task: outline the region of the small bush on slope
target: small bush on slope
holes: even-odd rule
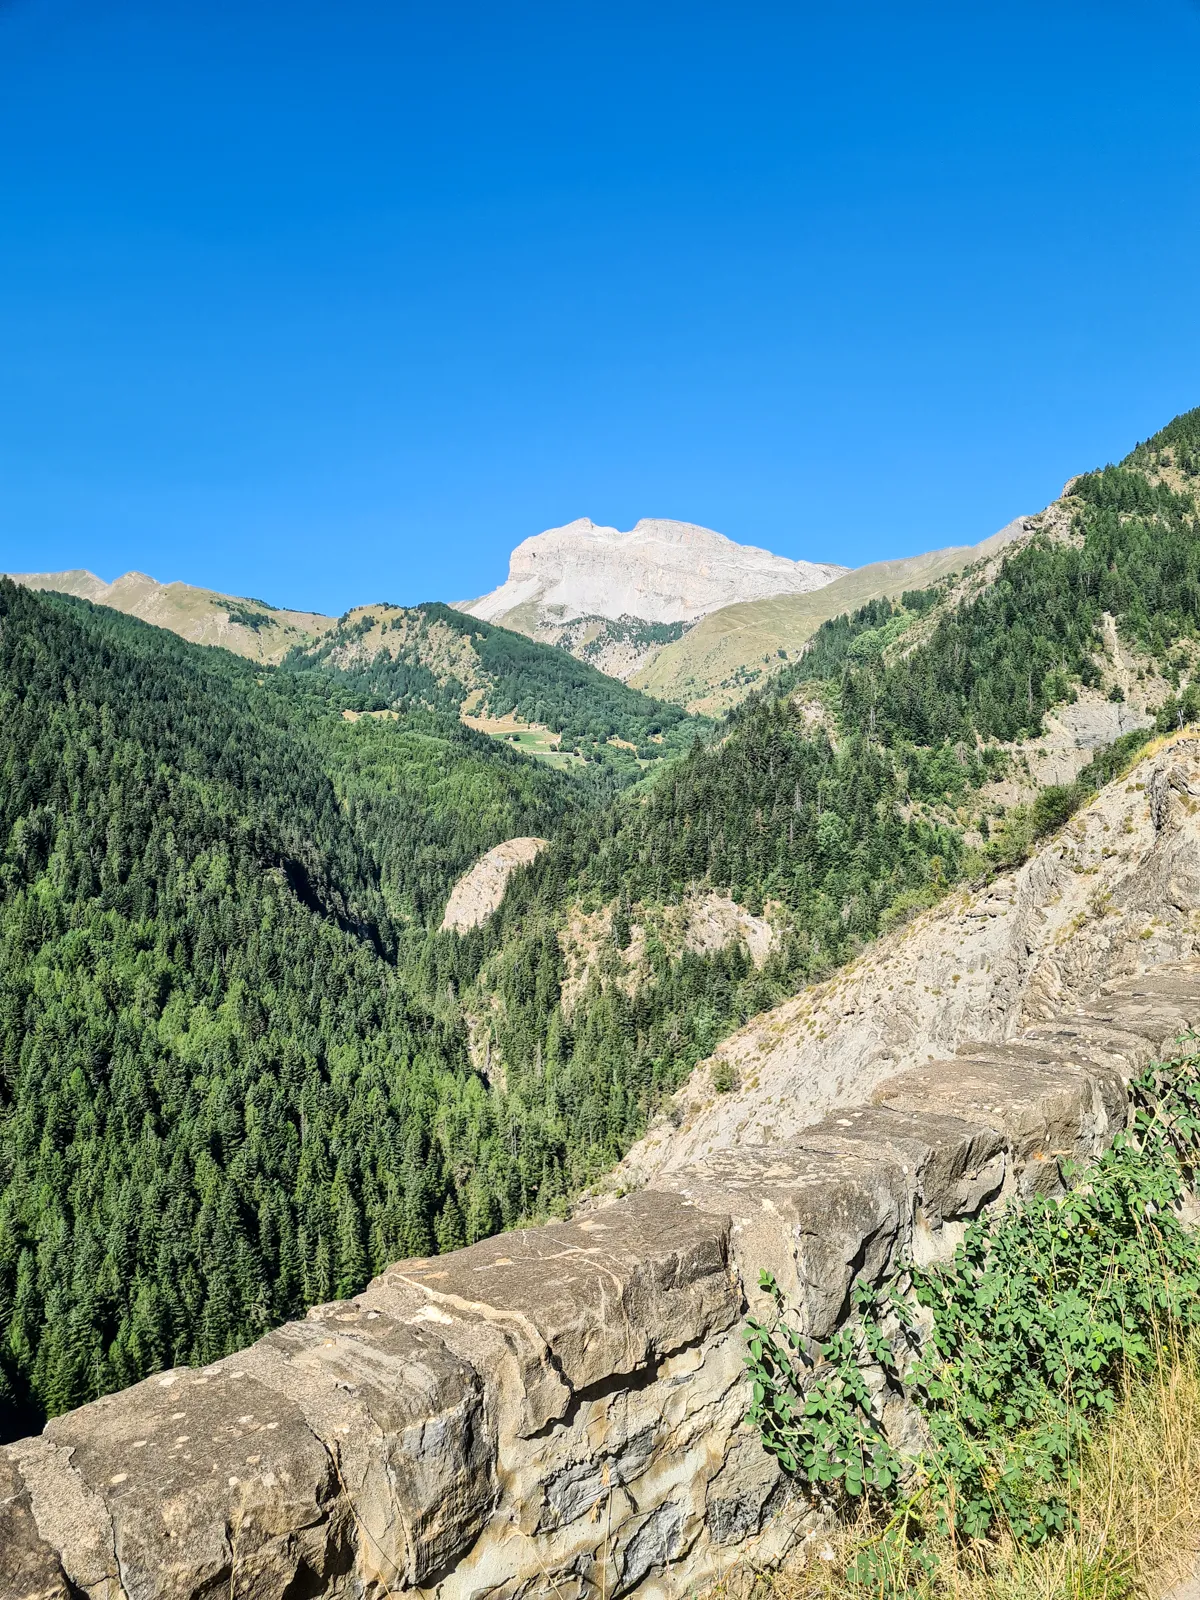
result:
[[[1200,1540],[1200,1351],[1194,1343],[1164,1349],[1149,1378],[1126,1385],[1112,1414],[1095,1428],[1078,1456],[1071,1525],[1062,1536],[1030,1548],[1003,1531],[983,1545],[934,1537],[926,1540],[927,1553],[937,1558],[933,1573],[906,1557],[903,1539],[892,1533],[889,1563],[878,1560],[889,1530],[887,1516],[869,1510],[841,1529],[801,1538],[779,1570],[764,1574],[736,1568],[705,1600],[893,1600],[901,1595],[923,1600],[1158,1600],[1192,1571]]]
[[[748,1366],[754,1391],[750,1417],[770,1449],[816,1503],[841,1510],[866,1503],[880,1531],[856,1550],[848,1582],[880,1594],[947,1592],[962,1561],[986,1571],[999,1551],[1018,1566],[1042,1545],[1079,1538],[1085,1466],[1094,1467],[1102,1423],[1139,1404],[1137,1386],[1152,1382],[1196,1385],[1194,1354],[1200,1321],[1200,1239],[1179,1217],[1200,1160],[1200,1055],[1190,1055],[1147,1071],[1133,1086],[1136,1111],[1132,1126],[1062,1199],[1040,1196],[972,1224],[950,1262],[927,1269],[911,1268],[881,1293],[860,1286],[853,1320],[822,1348],[823,1364],[815,1371],[770,1279],[778,1314],[748,1327]],[[923,1414],[929,1444],[915,1463],[902,1463],[879,1422],[887,1393],[903,1394]],[[933,1324],[919,1352],[912,1335],[912,1298],[929,1312]]]

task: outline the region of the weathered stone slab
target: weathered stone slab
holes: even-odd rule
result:
[[[911,1070],[888,1081],[877,1091],[876,1102],[919,1117],[932,1114],[951,1115],[992,1126],[1002,1133],[1010,1151],[1019,1186],[1025,1191],[1055,1189],[1061,1184],[1060,1160],[1080,1161],[1096,1154],[1110,1130],[1094,1079],[1065,1061],[1061,1073],[1042,1069],[1018,1055],[1004,1060],[1001,1046],[991,1053],[1002,1059],[960,1059]]]
[[[1085,1015],[1069,1015],[1036,1024],[1020,1035],[1023,1041],[1045,1045],[1051,1049],[1062,1048],[1109,1067],[1118,1073],[1124,1083],[1139,1074],[1156,1056],[1156,1046],[1145,1036]]]
[[[53,1549],[40,1534],[33,1517],[28,1489],[14,1462],[0,1453],[0,1597],[14,1597],[18,1600],[71,1600],[62,1567]]]
[[[363,1305],[401,1321],[432,1320],[447,1343],[478,1367],[504,1360],[517,1391],[518,1404],[503,1431],[529,1436],[564,1414],[574,1397],[598,1384],[643,1371],[668,1354],[732,1324],[738,1316],[741,1299],[728,1271],[728,1218],[696,1208],[678,1195],[648,1192],[625,1198],[578,1221],[544,1225],[502,1235],[446,1256],[403,1263],[385,1272],[360,1298]]]
[[[201,1600],[219,1592],[245,1600],[269,1600],[326,1592],[352,1561],[351,1511],[339,1487],[334,1462],[309,1430],[296,1403],[239,1370],[216,1372],[175,1370],[48,1422],[43,1438],[12,1449],[30,1488],[38,1528],[59,1552],[70,1581],[95,1600],[166,1600]]]
[[[1052,1045],[1023,1036],[1013,1041],[999,1044],[972,1045],[959,1052],[955,1061],[972,1066],[978,1063],[990,1063],[1036,1074],[1046,1083],[1057,1086],[1072,1078],[1079,1083],[1084,1103],[1083,1112],[1093,1138],[1108,1139],[1125,1124],[1127,1116],[1127,1092],[1124,1078],[1117,1068],[1085,1047],[1082,1040]],[[1089,1133],[1081,1131],[1081,1137],[1087,1138]]]
[[[800,1135],[797,1147],[827,1155],[854,1154],[859,1160],[876,1161],[881,1153],[907,1177],[915,1204],[928,1224],[936,1228],[944,1221],[972,1214],[1001,1190],[1006,1170],[1006,1150],[1002,1135],[983,1120],[973,1123],[952,1116],[935,1114],[918,1116],[886,1105],[850,1108]]]
[[[1097,1109],[1116,1126],[1125,1121],[1126,1087],[1123,1074],[1105,1049],[1093,1045],[1091,1032],[1078,1034],[1073,1039],[1059,1039],[1052,1045],[1026,1031],[1012,1040],[979,1042],[969,1041],[956,1054],[955,1061],[991,1060],[1040,1073],[1054,1080],[1068,1075],[1090,1080],[1098,1098]]]
[[[1184,994],[1158,997],[1152,993],[1125,992],[1117,991],[1097,996],[1076,1014],[1074,1020],[1088,1020],[1121,1028],[1149,1039],[1156,1051],[1161,1051],[1190,1030],[1192,1021],[1197,1015],[1195,1002],[1190,1003]]]
[[[316,1308],[305,1321],[288,1324],[220,1366],[223,1371],[237,1367],[297,1404],[309,1429],[324,1446],[353,1519],[359,1578],[391,1587],[423,1583],[469,1549],[492,1511],[496,1497],[494,1431],[485,1415],[483,1380],[473,1367],[452,1353],[433,1329],[405,1326],[352,1300]]]
[[[911,1211],[910,1187],[901,1161],[879,1151],[873,1159],[845,1152],[823,1153],[799,1147],[787,1152],[760,1149],[721,1152],[672,1179],[680,1191],[704,1210],[725,1210],[732,1216],[734,1255],[745,1284],[756,1285],[760,1269],[772,1271],[784,1293],[803,1309],[805,1330],[815,1339],[826,1338],[842,1317],[851,1282],[857,1273],[877,1281],[894,1259]]]
[[[1173,963],[1148,970],[1135,976],[1112,979],[1100,986],[1098,995],[1139,1000],[1160,999],[1178,1004],[1189,1016],[1194,1016],[1197,1002],[1200,998],[1200,968],[1194,963]]]

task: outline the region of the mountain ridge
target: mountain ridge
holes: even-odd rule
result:
[[[71,569],[60,573],[5,573],[16,584],[30,589],[70,594],[164,628],[193,643],[219,646],[249,659],[275,664],[295,645],[315,640],[335,625],[335,619],[318,613],[281,608],[260,600],[234,596],[177,581],[165,583],[133,569],[108,583],[87,569]]]
[[[801,653],[823,622],[878,598],[898,599],[904,591],[924,588],[991,557],[1025,535],[1033,519],[1021,515],[983,541],[879,561],[847,571],[827,585],[807,593],[781,594],[728,605],[705,615],[676,639],[650,652],[626,681],[652,695],[681,704],[698,714],[720,715]]]
[[[756,546],[740,544],[711,529],[673,519],[641,518],[629,531],[596,524],[584,517],[525,539],[511,553],[508,577],[497,589],[476,600],[459,602],[457,608],[491,622],[513,617],[508,625],[526,631],[528,607],[535,605],[545,627],[564,623],[586,615],[614,619],[632,615],[652,624],[690,621],[727,603],[783,592],[808,592],[849,570],[836,564],[791,560]]]
[[[452,609],[555,647],[611,677],[626,683],[700,618],[729,604],[780,594],[807,594],[851,570],[836,564],[792,560],[757,546],[741,544],[700,525],[671,519],[643,518],[627,531],[596,524],[586,517],[526,538],[511,551],[508,577],[498,588],[475,600],[452,602]],[[252,660],[278,665],[293,648],[312,648],[369,605],[352,606],[341,618],[275,607],[267,602],[177,582],[166,583],[132,570],[109,583],[84,568],[59,572],[6,573],[21,586],[70,594],[167,628],[193,643],[217,645]]]

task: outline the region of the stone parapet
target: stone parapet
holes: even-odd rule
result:
[[[0,1600],[290,1600],[411,1594],[457,1600],[689,1595],[742,1558],[774,1560],[812,1517],[745,1425],[742,1320],[760,1304],[759,1271],[768,1267],[797,1307],[804,1332],[819,1341],[840,1325],[856,1277],[878,1281],[903,1260],[948,1256],[969,1218],[1016,1195],[1061,1189],[1064,1164],[1093,1160],[1126,1121],[1128,1079],[1200,1019],[1200,966],[1184,964],[1107,986],[1080,1009],[999,1044],[974,1045],[881,1082],[869,1103],[839,1110],[780,1144],[720,1150],[648,1188],[566,1221],[503,1235],[439,1258],[397,1263],[351,1300],[323,1306],[210,1368],[164,1373],[49,1422],[42,1434],[0,1450]]]

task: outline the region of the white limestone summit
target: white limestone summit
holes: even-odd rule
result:
[[[501,622],[518,609],[533,606],[562,622],[578,616],[633,617],[656,623],[688,621],[732,603],[819,589],[849,569],[839,565],[787,559],[760,548],[738,544],[718,532],[689,523],[662,519],[642,519],[629,531],[594,524],[589,518],[582,518],[526,539],[512,551],[507,581],[485,597],[461,604],[460,609],[485,621]]]

